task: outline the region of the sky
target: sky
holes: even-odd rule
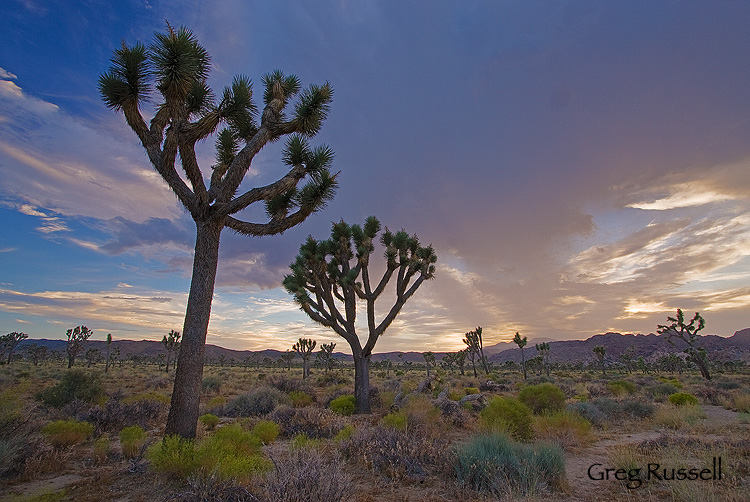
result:
[[[327,239],[332,222],[362,223],[372,214],[391,230],[404,229],[435,249],[438,259],[435,278],[423,284],[378,343],[375,351],[460,350],[464,333],[482,325],[485,345],[511,340],[516,331],[532,340],[584,339],[601,332],[651,333],[679,308],[704,315],[707,334],[730,336],[750,323],[750,3],[731,1],[317,1],[78,1],[6,0],[0,30],[0,332],[22,331],[34,338],[64,338],[67,329],[84,324],[94,331],[93,339],[160,339],[172,329],[181,330],[189,287],[195,232],[193,221],[151,166],[123,116],[104,107],[96,84],[120,44],[148,43],[169,24],[189,27],[213,58],[209,83],[217,94],[238,74],[249,76],[259,90],[262,75],[277,69],[297,75],[304,86],[329,82],[335,88],[331,111],[312,145],[328,145],[336,154],[332,170],[340,172],[338,193],[325,209],[282,235],[252,239],[224,230],[207,342],[235,349],[288,349],[301,336],[348,351],[344,340],[308,319],[280,285],[306,236]],[[242,188],[270,183],[284,174],[280,143],[273,143],[256,156]],[[198,150],[205,175],[213,161],[213,139]],[[377,304],[380,317],[391,307],[385,297]]]

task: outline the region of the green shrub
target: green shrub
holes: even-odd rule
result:
[[[334,437],[334,441],[340,442],[351,438],[355,430],[351,424],[348,424],[342,428]]]
[[[534,423],[534,427],[535,437],[539,440],[546,442],[557,444],[566,449],[577,447],[584,446],[591,442],[594,438],[591,428],[591,423],[577,413],[566,411],[537,417]]]
[[[45,425],[41,430],[47,437],[53,447],[58,448],[70,446],[81,443],[90,437],[94,431],[94,426],[86,422],[80,422],[76,420],[58,420]]]
[[[60,408],[71,402],[75,399],[90,403],[100,403],[104,397],[104,391],[98,374],[87,372],[81,369],[71,369],[64,374],[61,380],[57,385],[43,390],[36,394],[36,398],[44,403],[45,405]]]
[[[682,392],[678,392],[670,395],[668,399],[670,403],[671,403],[677,406],[690,405],[698,405],[698,399],[691,394]]]
[[[533,435],[532,422],[532,412],[525,404],[513,398],[496,396],[490,400],[487,406],[480,412],[479,417],[480,426],[486,431],[496,433],[506,433],[516,439],[523,441],[527,441],[531,439]]]
[[[393,412],[386,415],[382,418],[382,423],[384,426],[400,430],[404,432],[407,428],[408,421],[406,413],[403,410],[398,412]]]
[[[133,425],[122,429],[120,433],[120,438],[123,454],[126,459],[136,458],[146,441],[147,437],[146,433],[143,428],[137,425]]]
[[[342,395],[332,400],[329,405],[329,408],[336,413],[340,415],[348,416],[353,414],[355,410],[355,396],[351,395]]]
[[[622,396],[628,394],[632,394],[636,392],[636,387],[634,383],[624,380],[613,380],[615,381],[608,382],[607,385],[609,392],[616,396]]]
[[[199,417],[199,422],[205,426],[207,430],[212,431],[220,422],[220,418],[213,414],[208,413]]]
[[[203,393],[217,393],[221,388],[223,381],[220,376],[210,376],[203,378],[201,387]]]
[[[590,402],[582,401],[584,402],[578,402],[572,403],[567,406],[567,410],[580,416],[588,421],[595,426],[599,427],[603,426],[607,418],[606,416],[597,406]]]
[[[260,387],[249,393],[239,396],[226,404],[224,411],[225,415],[232,417],[242,417],[259,416],[267,414],[271,412],[279,405],[287,402],[288,396],[284,393],[276,389],[268,387]]]
[[[565,462],[562,448],[541,444],[529,445],[512,442],[507,436],[500,434],[479,435],[458,448],[454,468],[459,482],[476,490],[489,492],[498,497],[508,497],[508,490],[516,495],[530,495],[537,494],[550,488],[558,488],[562,485],[565,475]]]
[[[102,436],[95,440],[93,446],[93,457],[95,461],[100,463],[106,461],[108,455],[110,450],[110,441],[108,437]]]
[[[158,472],[174,477],[185,479],[196,471],[200,465],[195,452],[195,444],[193,440],[184,439],[176,435],[167,436],[160,442],[152,446],[147,453],[147,457],[154,469]]]
[[[622,402],[621,405],[622,414],[634,418],[642,419],[649,418],[654,415],[656,408],[654,404],[646,402],[638,401],[628,400]]]
[[[475,387],[465,387],[464,389],[465,395],[479,394],[479,389]]]
[[[518,398],[536,414],[547,412],[551,413],[561,411],[565,408],[565,395],[561,389],[555,385],[550,383],[542,383],[540,384],[527,386],[521,389]]]
[[[263,444],[269,444],[276,440],[280,432],[280,426],[275,422],[268,420],[262,420],[257,423],[250,432],[260,439]]]
[[[301,407],[310,406],[313,402],[313,397],[309,394],[303,391],[293,390],[288,393],[292,406],[297,407]]]
[[[648,393],[654,398],[662,398],[670,395],[674,393],[678,392],[678,388],[674,385],[666,382],[662,382],[651,386],[648,389]]]

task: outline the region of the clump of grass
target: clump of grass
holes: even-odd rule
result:
[[[624,380],[615,380],[607,383],[607,387],[611,394],[618,397],[626,395],[635,393],[636,387],[634,383]]]
[[[739,393],[732,396],[731,401],[732,405],[738,412],[747,414],[750,413],[750,393]]]
[[[351,438],[355,430],[351,424],[347,424],[335,435],[333,439],[338,442],[340,442]]]
[[[679,406],[671,404],[667,404],[660,407],[656,412],[653,419],[656,424],[673,429],[680,429],[686,425],[693,425],[699,420],[707,417],[699,405],[693,405],[687,404]]]
[[[669,402],[677,406],[692,405],[698,405],[698,399],[690,393],[680,392],[672,394],[668,397]]]
[[[89,403],[99,403],[103,401],[104,397],[104,393],[100,378],[97,373],[89,372],[79,369],[71,369],[64,374],[61,380],[57,385],[43,390],[36,394],[36,398],[48,406],[60,408],[76,399]]]
[[[475,387],[465,387],[464,389],[465,395],[478,394],[480,393],[479,388]]]
[[[82,422],[75,420],[58,420],[45,425],[41,430],[47,437],[47,438],[54,448],[61,448],[81,443],[90,437],[94,431],[94,426],[87,422]]]
[[[347,416],[354,414],[355,408],[355,396],[347,394],[338,397],[332,400],[329,405],[329,408],[336,413],[340,415]]]
[[[500,433],[506,433],[515,439],[523,441],[528,441],[533,437],[532,418],[532,412],[525,404],[513,398],[496,396],[490,400],[488,404],[479,414],[479,422],[482,429],[489,432]]]
[[[550,413],[564,410],[565,404],[565,395],[559,387],[550,383],[541,383],[536,385],[530,385],[523,388],[519,391],[518,399],[531,409],[535,414]]]
[[[216,428],[216,427],[220,422],[220,418],[214,414],[208,413],[199,417],[198,421],[205,426],[207,430],[211,431]]]
[[[408,422],[406,413],[403,411],[399,411],[397,412],[392,412],[386,415],[382,418],[381,422],[383,426],[403,431],[407,429]]]
[[[594,438],[590,422],[576,413],[566,411],[537,417],[534,422],[534,432],[536,438],[546,442],[557,444],[566,449],[577,447],[584,446],[592,442]]]
[[[132,426],[123,428],[120,432],[120,439],[123,455],[127,459],[132,459],[138,457],[141,449],[144,445],[147,439],[147,435],[144,429],[136,424]]]
[[[94,440],[93,449],[93,458],[97,463],[101,463],[105,462],[109,454],[110,448],[110,441],[108,437],[102,436]]]
[[[297,407],[303,407],[312,405],[313,401],[313,397],[309,394],[303,391],[293,390],[288,393],[290,400],[292,406]]]
[[[184,439],[176,435],[165,437],[161,442],[154,445],[147,451],[147,457],[155,470],[169,476],[182,479],[186,479],[196,471],[200,464],[195,451],[195,442],[192,440]]]
[[[342,416],[327,408],[308,407],[300,408],[294,408],[287,406],[279,406],[271,416],[272,420],[281,426],[282,434],[286,437],[291,437],[300,433],[305,433],[308,437],[315,438],[330,438],[336,435],[345,425]]]
[[[268,420],[261,420],[252,428],[251,433],[260,439],[263,444],[269,444],[276,440],[280,432],[280,426],[275,422]]]
[[[567,407],[568,411],[577,414],[588,421],[593,425],[597,427],[601,427],[605,424],[607,417],[597,406],[590,402],[584,401],[571,403]]]
[[[529,445],[514,442],[503,434],[490,434],[477,436],[458,447],[454,467],[458,482],[475,490],[487,492],[499,497],[514,497],[520,495],[532,495],[541,493],[547,490],[561,488],[565,475],[565,463],[562,448],[543,444]]]

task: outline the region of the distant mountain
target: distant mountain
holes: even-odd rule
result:
[[[646,360],[654,360],[665,354],[680,352],[685,349],[685,344],[677,339],[674,346],[669,343],[666,335],[623,334],[610,332],[593,336],[585,340],[550,341],[550,363],[561,362],[568,363],[589,362],[594,360],[593,347],[600,345],[605,347],[607,360],[617,360],[628,348],[633,347],[635,357],[643,356]],[[705,348],[712,358],[720,360],[744,360],[750,362],[750,327],[736,332],[730,337],[722,337],[715,335],[705,335],[700,337],[699,346]],[[247,357],[252,361],[262,361],[265,357],[277,361],[284,351],[269,349],[255,351],[226,349],[215,345],[206,344],[206,360],[217,361],[223,356],[227,362],[233,359],[236,363],[243,363]],[[114,340],[110,348],[120,347],[120,357],[125,358],[128,354],[153,357],[160,353],[166,353],[164,346],[158,341]],[[512,342],[502,342],[484,348],[485,353],[491,362],[500,363],[508,361],[521,362],[520,349]],[[403,360],[415,363],[424,363],[422,352],[399,352],[373,353],[372,361],[390,360],[394,363],[399,363]],[[34,343],[45,346],[49,349],[65,353],[66,340],[28,339],[22,342],[16,350],[19,354],[28,346]],[[533,344],[550,339],[541,338],[530,341],[523,351],[527,359],[538,355]],[[106,354],[106,341],[88,341],[86,347],[98,349],[101,354]],[[336,352],[334,358],[351,362],[351,355]],[[447,352],[435,352],[436,359],[440,360]]]

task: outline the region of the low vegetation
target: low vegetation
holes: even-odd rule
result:
[[[356,415],[351,366],[311,363],[309,376],[303,380],[299,359],[287,371],[286,362],[253,367],[226,361],[206,368],[201,398],[198,437],[191,441],[163,435],[171,383],[163,367],[143,361],[111,364],[106,374],[102,363],[86,370],[65,368],[66,361],[16,361],[0,367],[0,481],[3,491],[14,495],[37,480],[76,475],[76,484],[49,491],[60,501],[94,502],[105,492],[114,499],[182,501],[227,500],[351,500],[455,500],[524,499],[529,501],[634,497],[646,500],[698,500],[704,493],[712,500],[742,500],[740,480],[750,475],[747,444],[750,439],[750,375],[742,367],[729,374],[714,370],[711,382],[694,373],[629,374],[610,365],[604,378],[598,366],[577,371],[552,367],[549,375],[530,370],[525,381],[520,367],[490,367],[489,375],[442,367],[437,360],[427,380],[424,365],[394,364],[373,369],[370,389],[371,415]],[[722,456],[725,472],[732,472],[728,482],[674,487],[665,483],[645,483],[634,492],[622,481],[594,482],[585,477],[587,467],[575,467],[578,458],[597,458],[605,450],[612,468],[635,469],[652,458],[681,465],[710,465],[712,456]]]

